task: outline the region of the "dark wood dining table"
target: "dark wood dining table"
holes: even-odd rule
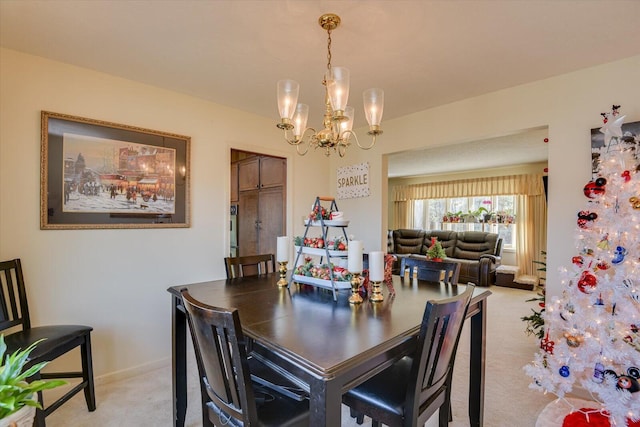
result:
[[[258,356],[287,372],[310,394],[311,426],[341,426],[341,397],[344,392],[356,386],[387,367],[413,349],[427,301],[443,299],[464,292],[465,285],[447,285],[436,282],[428,282],[393,276],[395,296],[390,296],[383,284],[384,301],[373,303],[365,299],[363,303],[355,305],[348,304],[349,291],[340,291],[336,302],[331,291],[309,285],[296,284],[283,288],[277,287],[278,275],[274,273],[258,276],[218,280],[170,287],[172,316],[172,360],[174,425],[184,427],[187,405],[187,320],[180,294],[181,289],[187,288],[193,297],[209,305],[238,309],[243,331],[252,341],[252,351]],[[491,292],[485,288],[476,288],[467,315],[471,325],[470,340],[469,414],[471,426],[483,426],[485,367],[485,336],[487,299]],[[203,415],[203,425],[210,425]]]

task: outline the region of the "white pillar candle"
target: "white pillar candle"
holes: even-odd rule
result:
[[[369,253],[369,277],[371,281],[380,282],[384,281],[384,253],[381,251],[374,251]]]
[[[288,236],[278,236],[277,239],[277,249],[276,262],[288,262],[289,258],[289,240]]]
[[[363,268],[363,245],[361,241],[348,241],[348,268],[349,272],[354,273],[361,273]]]

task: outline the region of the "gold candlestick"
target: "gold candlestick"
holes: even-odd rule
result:
[[[349,298],[348,300],[350,304],[359,304],[363,302],[363,300],[361,296],[360,296],[358,292],[359,288],[361,282],[360,273],[353,273],[353,276],[351,280],[351,286],[352,294]]]
[[[380,302],[384,300],[383,293],[382,295],[381,288],[381,282],[379,281],[372,281],[373,285],[372,286],[372,294],[369,299],[372,302]]]
[[[286,280],[287,266],[288,261],[283,261],[279,262],[279,270],[280,278],[277,284],[280,287],[287,287],[288,285],[288,281]]]

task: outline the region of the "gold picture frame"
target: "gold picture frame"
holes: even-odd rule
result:
[[[40,228],[44,230],[58,229],[173,228],[190,228],[190,137],[126,125],[45,111],[41,111],[41,193]]]

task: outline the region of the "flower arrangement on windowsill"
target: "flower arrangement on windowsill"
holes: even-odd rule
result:
[[[446,254],[444,249],[439,241],[435,237],[431,239],[431,245],[427,251],[426,256],[428,260],[437,261],[441,261],[446,258]]]
[[[455,213],[453,212],[448,212],[443,216],[442,221],[445,222],[457,223],[462,221],[462,211],[460,211]]]
[[[516,219],[515,215],[505,211],[499,211],[492,215],[490,222],[492,223],[503,224],[514,224]]]

